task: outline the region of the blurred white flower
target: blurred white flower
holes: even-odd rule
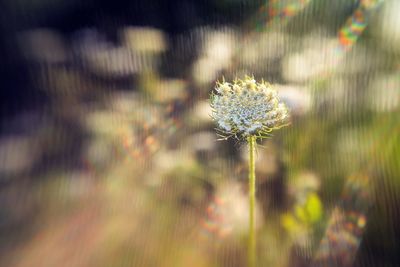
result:
[[[234,30],[229,28],[223,29],[216,31],[206,28],[200,28],[196,33],[202,45],[200,56],[193,65],[193,69],[192,71],[195,82],[201,85],[207,84],[215,79],[219,71],[228,67],[232,63],[232,59],[236,46],[236,34]]]
[[[381,47],[390,51],[396,52],[400,52],[400,28],[399,26],[400,22],[400,18],[399,14],[400,10],[400,1],[396,0],[388,0],[383,3],[382,9],[379,10],[378,15],[374,19],[373,23],[371,23],[371,33],[380,41],[376,43],[381,46]]]
[[[394,112],[400,105],[400,77],[398,73],[380,75],[373,79],[368,88],[366,92],[366,103],[370,109],[379,112]]]

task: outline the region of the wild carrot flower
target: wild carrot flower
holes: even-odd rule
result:
[[[239,139],[243,139],[247,141],[249,148],[249,228],[248,251],[248,267],[254,267],[256,264],[256,245],[255,222],[255,198],[256,194],[255,159],[255,147],[257,138],[267,138],[272,130],[285,126],[285,122],[288,116],[288,111],[284,103],[280,102],[277,93],[270,84],[263,81],[259,83],[255,81],[253,77],[246,76],[244,80],[236,79],[233,83],[225,82],[217,82],[215,90],[211,95],[212,117],[217,124],[223,140],[233,136]]]
[[[246,139],[250,136],[254,136],[264,138],[273,130],[284,126],[286,120],[288,116],[288,111],[286,105],[279,101],[277,93],[269,83],[263,81],[259,83],[255,81],[252,77],[246,76],[244,80],[238,79],[232,83],[226,82],[217,82],[215,89],[211,96],[212,117],[217,124],[220,132],[224,140],[232,136],[238,138],[242,138]]]

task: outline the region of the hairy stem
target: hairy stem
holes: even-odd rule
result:
[[[255,227],[255,195],[256,191],[255,180],[255,151],[256,137],[251,135],[248,139],[249,151],[249,207],[249,226],[248,249],[248,267],[255,267],[256,263],[256,250]]]

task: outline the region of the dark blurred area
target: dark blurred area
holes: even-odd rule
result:
[[[257,149],[257,253],[259,266],[399,266],[399,261],[400,124],[400,2],[396,0],[262,0],[147,1],[5,0],[0,3],[0,108],[0,266],[246,266],[247,202],[247,170],[246,145],[235,140],[219,141],[210,118],[209,95],[217,80],[253,75],[274,84],[291,113],[290,126],[275,133],[273,138],[263,141]]]
[[[34,105],[41,105],[45,101],[46,96],[37,92],[30,83],[28,62],[18,47],[18,33],[37,28],[45,28],[54,30],[67,39],[73,39],[76,32],[86,28],[94,28],[100,31],[111,42],[118,42],[118,29],[122,26],[129,25],[153,27],[163,31],[172,38],[177,35],[203,25],[239,25],[250,11],[254,11],[263,1],[166,1],[160,0],[150,1],[140,0],[134,1],[122,0],[110,1],[106,0],[98,1],[49,1],[45,0],[39,1],[17,0],[19,1],[4,1],[1,10],[1,56],[3,63],[1,70],[2,88],[10,88],[1,92],[1,105],[5,116],[15,114],[23,108],[28,108]],[[180,73],[171,73],[172,76]]]

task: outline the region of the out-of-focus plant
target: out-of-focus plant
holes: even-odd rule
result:
[[[308,236],[312,233],[310,232],[318,222],[322,219],[323,207],[322,203],[318,195],[314,192],[309,192],[306,197],[303,201],[295,204],[292,212],[286,213],[282,216],[282,222],[283,226],[294,240],[297,243],[304,246]]]
[[[217,131],[221,137],[221,140],[225,140],[231,137],[235,137],[240,141],[244,140],[248,143],[249,149],[249,228],[248,251],[248,262],[251,267],[255,266],[256,262],[255,218],[255,147],[257,139],[269,138],[271,132],[286,125],[288,114],[288,110],[284,103],[280,102],[277,93],[270,84],[263,81],[259,83],[252,77],[246,76],[244,80],[236,79],[233,83],[225,82],[217,82],[215,90],[211,95],[212,117],[218,126]]]
[[[324,205],[318,193],[320,186],[320,177],[309,171],[303,171],[289,179],[288,188],[288,192],[293,203],[288,211],[283,214],[280,219],[282,225],[288,235],[292,248],[293,249],[300,252],[300,256],[305,260],[309,260],[314,251],[315,240],[317,240],[322,233],[321,231],[321,227],[324,220]]]

